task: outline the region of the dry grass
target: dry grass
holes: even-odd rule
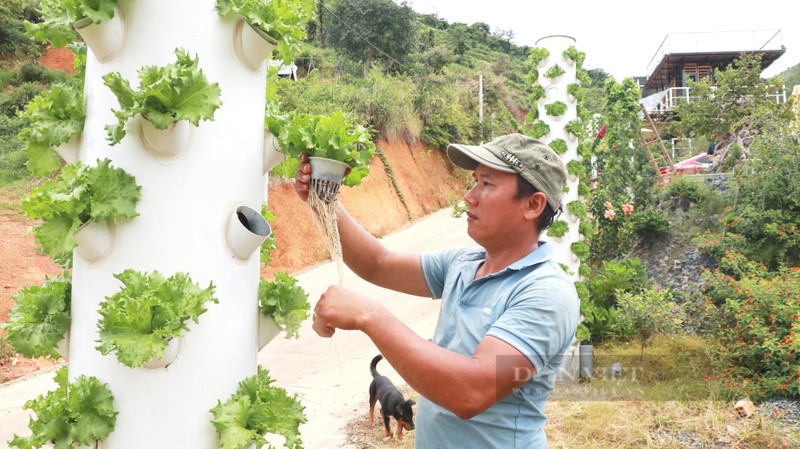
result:
[[[652,347],[647,348],[644,359],[639,360],[639,347],[635,344],[617,344],[595,349],[595,378],[590,382],[559,382],[545,410],[549,420],[545,428],[551,449],[639,449],[643,448],[676,449],[761,449],[800,448],[800,425],[773,415],[760,406],[754,415],[746,419],[739,418],[733,411],[733,405],[739,398],[727,398],[704,376],[711,371],[714,343],[697,337],[656,338]],[[368,427],[368,418],[365,414],[349,423],[348,442],[357,449],[379,448],[384,449],[413,448],[414,432],[406,433],[402,443],[383,439],[383,426]],[[605,367],[618,360],[633,360],[637,365],[636,379],[603,377]],[[401,389],[406,397],[416,398],[406,387]]]

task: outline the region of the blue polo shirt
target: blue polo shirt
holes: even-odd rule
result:
[[[532,449],[547,448],[547,441],[543,428],[546,422],[544,407],[555,382],[557,372],[564,354],[573,339],[579,320],[579,301],[574,285],[558,264],[550,260],[550,245],[540,241],[538,248],[500,272],[475,280],[476,272],[486,257],[483,248],[457,249],[423,255],[421,260],[424,277],[433,298],[441,298],[441,308],[433,340],[436,345],[470,357],[482,339],[489,335],[508,343],[528,358],[536,370],[536,375],[524,385],[477,416],[465,421],[424,398],[419,399],[415,440],[417,449],[473,448]]]

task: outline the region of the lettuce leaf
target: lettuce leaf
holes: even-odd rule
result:
[[[305,36],[305,25],[312,18],[315,8],[315,2],[311,0],[217,0],[217,10],[220,16],[226,17],[233,14],[239,14],[249,24],[260,29],[278,41],[276,51],[282,61],[287,65],[294,59],[294,55],[300,52],[302,43]]]
[[[104,355],[116,350],[117,359],[123,364],[129,367],[139,367],[151,359],[162,356],[168,344],[169,339],[179,337],[188,330],[187,321],[191,320],[197,323],[200,315],[207,311],[206,303],[219,303],[213,295],[215,288],[212,282],[205,290],[194,284],[186,273],[179,273],[167,278],[157,271],[148,274],[129,269],[114,276],[124,284],[121,291],[107,298],[100,304],[99,337],[97,349]]]
[[[14,296],[14,304],[9,313],[8,323],[0,325],[7,333],[7,338],[16,351],[26,357],[41,357],[48,356],[59,359],[60,355],[56,350],[58,342],[66,336],[71,320],[70,316],[71,298],[71,281],[68,274],[61,277],[47,278],[41,286],[30,286],[24,288]]]
[[[302,287],[297,284],[297,279],[284,272],[278,272],[275,276],[275,280],[270,282],[264,279],[260,280],[258,297],[261,311],[264,315],[272,317],[280,329],[286,331],[286,338],[299,338],[299,329],[302,322],[307,319],[310,306],[308,295]]]
[[[75,21],[87,18],[91,19],[93,23],[97,24],[109,20],[115,16],[115,9],[121,0],[41,0],[39,3],[39,10],[41,13],[45,24],[52,25],[71,27]]]
[[[102,222],[117,222],[124,219],[130,219],[138,215],[135,208],[140,198],[140,186],[136,185],[135,178],[122,169],[111,167],[109,159],[98,160],[96,167],[85,166],[79,162],[65,166],[56,179],[47,179],[40,185],[33,187],[30,194],[22,200],[21,208],[29,218],[43,220],[43,224],[33,227],[34,236],[42,251],[64,266],[71,266],[72,252],[77,244],[74,235],[81,226],[91,220]]]
[[[337,160],[348,164],[351,168],[350,174],[344,179],[343,184],[349,186],[357,186],[369,172],[369,164],[375,152],[375,146],[367,129],[362,126],[349,124],[344,113],[340,112],[327,116],[293,112],[287,115],[273,114],[266,117],[265,122],[268,129],[277,139],[281,150],[289,158],[273,170],[273,173],[293,177],[294,173],[287,171],[297,163],[288,163],[290,159],[299,160],[303,153],[315,157],[322,157]]]
[[[79,376],[72,384],[67,380],[67,367],[63,367],[56,372],[55,380],[58,386],[55,390],[51,391],[25,403],[24,408],[33,411],[36,417],[29,420],[29,427],[33,434],[27,437],[14,436],[9,442],[10,446],[22,449],[39,448],[47,444],[53,444],[54,449],[70,449],[78,445],[87,446],[104,439],[114,430],[117,413],[113,405],[114,397],[107,385],[102,383],[95,377]]]
[[[26,145],[28,157],[27,167],[35,176],[43,176],[60,167],[62,161],[51,148],[66,143],[73,137],[81,133],[84,127],[85,115],[82,90],[78,87],[68,84],[58,83],[52,85],[50,89],[41,93],[26,105],[20,116],[28,120],[28,125],[19,132],[18,139]]]
[[[262,244],[260,248],[260,262],[263,264],[268,264],[271,260],[271,253],[276,247],[276,232],[273,230],[267,238]],[[271,222],[277,218],[275,215],[270,212],[266,203],[263,203],[261,212],[267,221],[267,222]]]
[[[105,126],[108,141],[112,146],[118,144],[126,134],[125,125],[129,119],[139,114],[148,120],[158,129],[167,129],[176,121],[187,120],[197,127],[201,120],[213,120],[215,111],[222,105],[219,83],[209,83],[202,70],[198,68],[199,60],[197,55],[193,60],[185,49],[179,48],[175,50],[177,62],[163,67],[146,66],[138,71],[140,83],[137,90],[133,89],[129,81],[116,71],[103,76],[104,83],[117,97],[121,109],[112,111],[117,119],[116,123]]]
[[[255,444],[256,448],[266,446],[273,448],[263,436],[268,433],[283,435],[286,440],[284,446],[291,449],[303,449],[299,431],[299,426],[307,421],[304,413],[304,409],[295,396],[289,396],[285,390],[273,385],[274,381],[264,367],[258,366],[256,374],[241,381],[238,390],[224,404],[220,401],[210,410],[214,417],[212,423],[220,435],[219,446],[223,449],[242,449]]]

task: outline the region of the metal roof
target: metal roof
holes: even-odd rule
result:
[[[683,66],[688,63],[710,65],[714,69],[723,69],[729,65],[743,53],[762,53],[762,69],[766,68],[785,53],[786,49],[781,43],[780,30],[751,30],[749,31],[681,33],[668,34],[651,60],[648,69],[649,75],[644,87],[648,89],[662,90],[670,87],[673,80],[680,80]]]

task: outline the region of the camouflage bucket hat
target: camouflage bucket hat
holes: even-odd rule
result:
[[[455,165],[468,170],[473,170],[480,164],[500,171],[519,174],[536,189],[546,195],[547,200],[554,212],[558,211],[561,206],[561,198],[567,177],[565,165],[550,147],[538,140],[521,134],[512,134],[499,137],[485,144],[478,146],[455,144],[450,144],[447,149],[447,154],[449,158]]]

